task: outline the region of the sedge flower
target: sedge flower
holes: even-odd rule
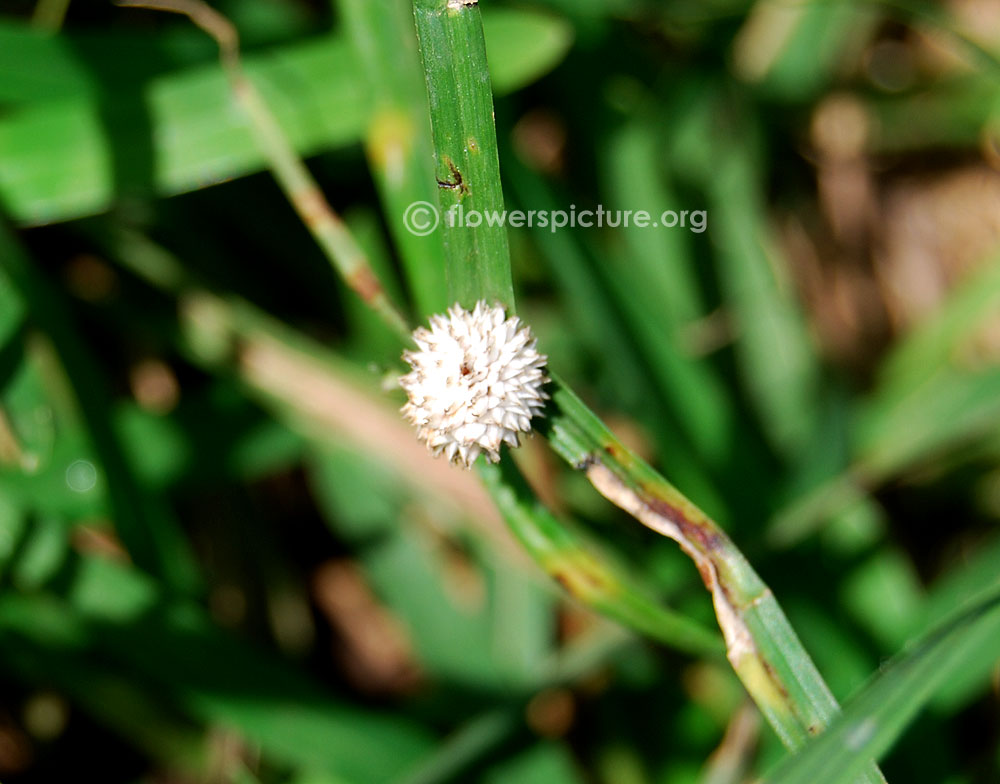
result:
[[[503,308],[479,301],[471,312],[456,304],[446,314],[431,316],[429,329],[420,327],[412,334],[418,350],[404,352],[403,358],[413,369],[399,380],[409,399],[402,409],[403,416],[417,428],[417,435],[435,456],[445,454],[452,461],[470,467],[481,452],[492,462],[498,462],[501,443],[515,447],[519,445],[519,434],[531,430],[531,418],[540,413],[547,397],[543,387],[547,380],[544,369],[547,358],[536,350],[536,341],[528,327],[522,325],[518,316],[507,318]]]

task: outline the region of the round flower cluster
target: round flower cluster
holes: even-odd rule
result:
[[[435,456],[446,454],[449,460],[469,467],[482,451],[491,462],[498,462],[501,442],[518,447],[520,432],[529,432],[531,418],[542,410],[547,395],[544,391],[546,357],[536,351],[536,341],[528,327],[522,326],[519,317],[507,318],[503,308],[479,301],[471,312],[456,304],[444,315],[431,316],[429,330],[421,327],[412,334],[419,351],[404,351],[403,358],[413,369],[399,380],[410,400],[401,409],[406,419],[416,426],[418,436]]]

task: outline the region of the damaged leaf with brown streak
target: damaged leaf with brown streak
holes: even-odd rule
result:
[[[627,449],[596,416],[553,374],[552,403],[545,429],[551,445],[569,463],[584,471],[595,488],[605,497],[651,529],[674,540],[694,562],[711,596],[726,644],[727,657],[744,686],[786,747],[794,751],[828,725],[840,708],[788,622],[774,596],[723,530],[708,516],[640,458]],[[885,782],[873,761],[859,775],[858,782]]]
[[[700,655],[719,656],[724,648],[716,633],[652,597],[624,571],[605,559],[600,551],[589,546],[567,525],[539,502],[509,457],[505,455],[499,465],[480,465],[480,475],[512,533],[546,573],[571,596],[582,604],[666,645]]]

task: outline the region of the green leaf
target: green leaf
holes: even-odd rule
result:
[[[570,24],[553,14],[528,9],[496,7],[483,10],[482,14],[487,58],[490,65],[490,74],[495,91],[499,93],[513,92],[531,83],[550,70],[563,59],[572,42],[573,30]]]
[[[0,101],[7,103],[39,101],[94,93],[95,86],[86,67],[63,39],[22,23],[0,18]]]
[[[46,397],[63,398],[60,404],[62,411],[85,428],[88,449],[71,462],[62,455],[53,467],[64,472],[62,479],[69,490],[87,497],[102,484],[107,488],[107,499],[119,537],[138,564],[161,577],[177,591],[190,591],[200,582],[200,575],[179,525],[168,506],[161,504],[138,482],[114,430],[108,404],[111,394],[105,387],[106,382],[72,318],[71,312],[58,291],[38,271],[7,227],[0,223],[0,262],[31,309],[32,319],[44,333],[52,348],[41,353],[50,366],[49,384],[56,392]],[[93,463],[88,460],[91,450],[95,459]],[[29,486],[32,479],[23,477]]]
[[[871,152],[881,154],[903,154],[938,148],[976,148],[995,116],[1000,95],[995,75],[974,73],[936,82],[919,91],[907,91],[901,94],[873,96],[865,105],[872,118],[870,125],[872,131]]]
[[[8,23],[1,29],[9,47],[0,46],[0,73],[41,74],[45,83],[58,86],[43,92],[51,98],[17,106],[0,118],[0,145],[5,161],[0,170],[0,200],[14,220],[32,226],[105,211],[116,197],[116,182],[125,177],[151,180],[140,184],[158,195],[178,194],[262,170],[266,165],[243,116],[233,102],[222,70],[215,64],[168,73],[116,95],[113,85],[93,84],[74,61],[70,38],[49,38]],[[373,107],[352,48],[344,37],[335,34],[246,56],[245,67],[299,153],[305,156],[360,140]],[[512,90],[555,63],[566,25],[555,18],[527,12],[509,12],[498,17],[499,27],[491,55],[499,68],[498,91]],[[117,51],[114,44],[104,58],[124,70],[134,66],[139,55],[126,39]],[[131,114],[130,121],[114,120],[94,91],[110,88],[109,104]],[[533,52],[529,69],[522,64],[522,51]],[[31,88],[23,87],[18,94],[27,95]]]
[[[0,660],[44,684],[80,691],[70,679],[88,682],[91,673],[104,681],[109,671],[90,662],[110,662],[113,672],[128,675],[128,684],[139,684],[143,692],[167,695],[167,703],[201,722],[231,727],[283,763],[331,772],[357,784],[390,780],[431,748],[430,737],[423,729],[403,717],[359,709],[330,696],[323,687],[280,660],[215,628],[200,609],[185,602],[165,602],[154,583],[132,568],[97,559],[83,559],[74,570],[66,601],[50,595],[4,595],[0,600],[0,628],[5,640]],[[31,663],[41,655],[51,666],[40,672]]]
[[[706,315],[693,261],[689,228],[658,225],[641,227],[632,222],[620,229],[623,251],[607,263],[611,289],[630,324],[633,339],[642,352],[647,373],[656,382],[661,398],[674,413],[680,429],[701,458],[714,463],[728,457],[735,423],[732,403],[723,383],[707,362],[695,357],[683,343],[683,330]],[[614,209],[646,212],[657,225],[668,211],[682,212],[678,199],[660,169],[661,130],[651,122],[632,122],[615,132],[608,141],[604,166],[605,178]]]
[[[766,0],[755,5],[734,43],[735,67],[742,77],[761,84],[762,89],[787,99],[801,99],[818,91],[834,77],[836,70],[849,55],[852,45],[857,46],[870,35],[877,19],[874,9],[858,3],[812,3],[790,4]]]
[[[437,538],[422,521],[432,510],[418,511],[419,500],[402,488],[395,474],[354,451],[325,449],[309,461],[311,481],[329,526],[356,544],[357,556],[376,593],[404,624],[423,667],[440,678],[481,688],[523,689],[530,685],[552,647],[552,600],[538,586],[525,582],[522,571],[503,561],[488,543],[473,547],[467,558],[468,580],[482,581],[482,597],[472,599],[448,578],[454,571]]]
[[[938,311],[903,339],[883,364],[876,389],[858,408],[855,429],[857,460],[863,475],[877,481],[907,468],[915,462],[985,434],[1000,415],[1000,373],[985,346],[1000,300],[1000,260],[992,259],[955,289]]]
[[[736,349],[743,377],[765,429],[777,447],[791,456],[806,448],[817,427],[816,396],[819,379],[819,364],[777,240],[767,222],[753,145],[745,140],[718,138],[715,165],[707,181],[710,189],[709,231],[717,245],[718,274],[737,333]]]
[[[730,91],[713,84],[690,83],[672,105],[679,118],[671,138],[670,164],[704,189],[708,209],[707,233],[713,242],[713,254],[724,309],[732,329],[741,378],[766,434],[780,453],[798,459],[819,430],[818,393],[821,367],[777,237],[770,224],[763,187],[762,120],[752,113],[752,106]]]
[[[565,746],[549,741],[539,743],[490,767],[484,776],[482,784],[503,784],[514,781],[524,784],[581,784],[584,780],[582,773],[575,766],[571,755]]]
[[[13,336],[20,325],[25,314],[25,308],[23,302],[6,273],[0,270],[0,350],[4,347],[8,340]],[[0,373],[3,372],[2,362],[0,362]],[[0,374],[0,385],[4,381]]]
[[[916,646],[893,661],[867,686],[845,706],[843,713],[817,738],[801,751],[785,761],[766,779],[769,784],[838,784],[851,781],[868,759],[881,756],[903,732],[909,723],[944,683],[967,668],[982,672],[994,666],[1000,654],[1000,592],[994,590],[956,618],[936,629]]]

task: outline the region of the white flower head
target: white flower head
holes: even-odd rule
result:
[[[430,329],[420,327],[412,334],[419,351],[404,351],[403,358],[413,369],[399,380],[410,400],[402,407],[403,416],[416,426],[418,436],[435,456],[446,454],[451,461],[470,467],[481,451],[492,462],[498,462],[501,442],[516,448],[519,444],[519,433],[530,431],[532,417],[541,412],[547,395],[544,391],[546,357],[538,353],[532,331],[516,317],[507,318],[503,308],[479,301],[471,312],[456,304],[445,314],[430,317]]]

